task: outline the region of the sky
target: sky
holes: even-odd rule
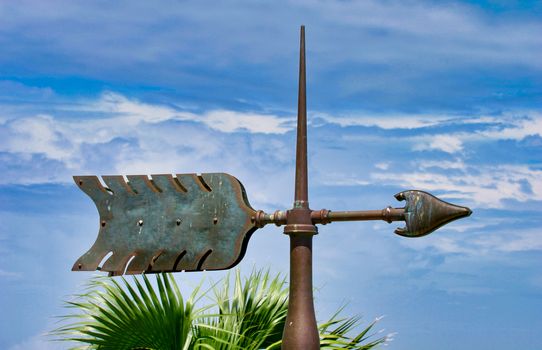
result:
[[[402,223],[368,222],[323,225],[314,240],[314,278],[317,319],[322,321],[345,303],[345,315],[361,315],[366,323],[384,316],[376,325],[381,335],[393,335],[387,347],[395,350],[542,349],[542,232],[542,3],[538,1],[431,1],[427,0],[305,1],[54,1],[0,1],[0,250],[0,349],[62,349],[42,335],[57,326],[56,316],[67,313],[62,302],[78,292],[93,273],[70,272],[73,262],[93,244],[98,230],[98,214],[92,201],[73,184],[72,175],[87,175],[228,172],[244,183],[252,207],[270,212],[291,208],[293,200],[297,98],[299,25],[306,25],[307,65],[309,191],[311,209],[358,210],[403,206],[392,195],[406,189],[420,189],[473,210],[472,216],[450,224],[425,237],[410,240],[392,233]],[[288,273],[288,238],[277,227],[267,227],[254,233],[239,269],[246,274],[254,268],[268,268],[277,273]],[[220,280],[224,272],[178,273],[175,278],[186,289],[204,279]]]

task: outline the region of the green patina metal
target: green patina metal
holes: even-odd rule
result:
[[[242,184],[233,176],[222,173],[197,174],[162,175],[154,175],[150,178],[144,175],[127,176],[128,182],[121,176],[102,176],[107,187],[102,186],[97,176],[77,176],[73,178],[79,186],[95,203],[100,216],[100,228],[98,237],[92,248],[75,262],[73,270],[87,271],[101,269],[115,275],[126,273],[131,274],[146,272],[214,270],[231,268],[239,262],[244,255],[248,239],[256,228],[253,219],[255,212],[249,204]],[[111,256],[100,266],[103,259],[112,252]]]
[[[405,200],[406,204],[404,208],[404,219],[407,227],[395,229],[395,233],[406,237],[420,237],[428,234],[434,231],[440,227],[454,220],[471,215],[471,212],[469,208],[452,204],[444,201],[426,192],[417,190],[402,191],[394,196],[399,200]]]

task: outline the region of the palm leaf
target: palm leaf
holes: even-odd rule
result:
[[[281,339],[287,310],[288,291],[285,278],[280,275],[271,278],[269,271],[254,271],[243,280],[238,269],[233,279],[233,287],[229,274],[219,288],[216,284],[213,290],[213,301],[218,309],[218,318],[211,315],[196,324],[197,344],[205,344],[218,349],[259,349],[266,348]]]
[[[221,281],[214,284],[206,291],[200,291],[199,285],[185,301],[172,274],[157,274],[154,287],[146,275],[133,279],[133,284],[124,279],[98,277],[90,280],[86,288],[87,292],[76,296],[75,300],[65,302],[66,308],[79,311],[59,318],[66,324],[51,332],[55,340],[68,341],[86,345],[86,349],[126,350],[131,349],[175,350],[201,349],[256,350],[263,349],[272,350],[281,348],[281,340],[288,307],[288,288],[285,277],[280,274],[272,276],[269,271],[253,270],[249,276],[243,278],[238,269],[233,276],[229,275]],[[343,307],[319,326],[321,349],[358,349],[367,350],[389,341],[388,337],[377,337],[372,331],[377,321],[371,323],[360,331],[361,319],[357,317],[340,317]],[[207,297],[210,302],[197,308],[203,297]],[[77,350],[83,347],[72,347]]]
[[[171,275],[156,275],[156,282],[158,289],[158,294],[145,274],[142,278],[143,284],[135,278],[135,290],[125,279],[121,279],[119,284],[115,279],[95,278],[89,282],[89,286],[93,291],[78,296],[82,301],[68,302],[68,308],[79,308],[84,314],[70,315],[66,318],[76,320],[51,332],[60,340],[66,340],[80,342],[87,344],[89,349],[169,349],[178,350],[186,349],[185,345],[191,342],[191,329],[193,320],[198,312],[194,308],[194,294],[185,302]]]

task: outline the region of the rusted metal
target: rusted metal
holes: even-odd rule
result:
[[[396,208],[388,207],[381,210],[349,211],[331,211],[326,209],[316,210],[311,210],[310,214],[311,220],[313,225],[320,224],[324,225],[332,222],[341,221],[361,221],[382,220],[390,223],[396,221],[405,221],[405,208]],[[272,214],[268,214],[260,210],[255,215],[256,226],[259,228],[272,223],[278,226],[286,225],[288,215],[291,211],[277,211]]]
[[[345,221],[358,221],[381,220],[385,221],[389,223],[396,221],[404,221],[404,208],[396,208],[388,207],[381,210],[352,211],[329,211],[326,218],[325,217],[326,222]],[[318,216],[315,221],[320,219]]]
[[[306,95],[306,71],[305,48],[305,27],[301,25],[300,42],[299,79],[298,94],[298,107],[296,149],[296,165],[295,182],[294,209],[308,208],[308,181],[307,148],[307,118]]]
[[[171,175],[152,175],[152,179],[144,175],[127,176],[128,182],[121,176],[104,176],[105,188],[96,176],[74,176],[75,183],[95,202],[101,221],[98,237],[91,249],[77,260],[73,267],[74,271],[92,271],[98,269],[109,272],[113,275],[173,271],[217,270],[230,268],[238,263],[244,255],[246,246],[251,234],[256,228],[251,219],[256,212],[250,207],[242,186],[236,178],[228,174],[214,173],[210,174],[180,174],[175,177]],[[100,266],[102,260],[110,252],[114,253]]]
[[[288,350],[303,349],[311,350],[320,348],[319,335],[316,322],[313,298],[312,267],[312,235],[301,233],[290,233],[290,274],[289,297],[288,312],[283,333],[282,344],[282,349]]]
[[[319,334],[317,328],[313,301],[312,272],[312,243],[313,235],[317,233],[317,229],[312,221],[308,198],[307,147],[306,86],[305,39],[305,29],[302,25],[300,36],[299,86],[298,97],[298,107],[297,130],[295,192],[293,208],[287,212],[286,223],[284,233],[290,235],[290,273],[289,306],[282,339],[282,349],[288,350],[301,349],[311,350],[320,348]]]

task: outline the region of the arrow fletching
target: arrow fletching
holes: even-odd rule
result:
[[[94,201],[99,213],[100,223],[98,237],[92,248],[76,261],[72,270],[77,271],[105,270],[112,275],[182,271],[217,270],[232,268],[243,258],[249,238],[257,228],[254,223],[255,210],[249,205],[243,185],[233,176],[222,173],[200,174],[154,175],[150,178],[145,175],[127,176],[128,182],[121,176],[103,176],[104,187],[96,176],[74,176],[75,183]]]

